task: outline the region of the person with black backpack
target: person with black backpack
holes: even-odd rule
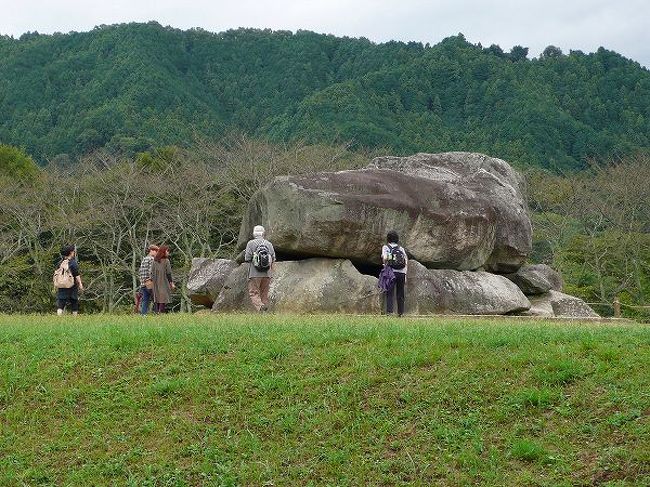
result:
[[[395,277],[394,287],[386,293],[386,314],[392,314],[394,307],[394,297],[396,297],[397,305],[397,313],[400,317],[404,314],[405,308],[405,286],[408,267],[408,259],[405,249],[399,245],[399,237],[396,231],[389,231],[387,234],[387,244],[382,247],[382,261],[384,265],[389,267],[393,270]]]
[[[264,238],[265,234],[264,226],[258,225],[253,228],[254,239],[250,240],[247,244],[245,252],[244,260],[250,264],[248,276],[248,287],[249,295],[253,305],[257,311],[268,311],[268,298],[270,283],[272,266],[275,261],[275,254],[273,246],[269,241]]]

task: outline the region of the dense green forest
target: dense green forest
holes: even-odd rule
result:
[[[456,150],[479,151],[511,161],[521,167],[531,166],[562,170],[584,168],[587,160],[625,156],[650,147],[650,72],[638,64],[603,48],[589,55],[575,50],[565,54],[550,45],[538,59],[528,60],[526,47],[517,46],[507,53],[495,45],[486,48],[467,42],[461,34],[434,45],[394,42],[376,44],[364,39],[341,38],[304,31],[296,32],[242,29],[217,34],[197,29],[185,31],[148,23],[96,27],[92,32],[46,35],[26,34],[17,39],[0,36],[0,142],[25,148],[41,165],[50,160],[63,164],[100,148],[128,156],[163,145],[191,146],[196,138],[211,138],[236,131],[277,142],[331,143],[351,140],[358,148],[382,148],[393,153]]]

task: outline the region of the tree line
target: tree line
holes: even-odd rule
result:
[[[367,162],[367,157],[344,146],[303,145],[279,146],[241,136],[231,136],[217,143],[200,140],[189,150],[171,146],[141,153],[133,158],[120,158],[106,151],[99,151],[82,158],[72,166],[62,167],[51,165],[41,169],[21,150],[0,144],[0,267],[0,312],[47,312],[53,305],[51,277],[62,244],[76,244],[86,290],[81,307],[86,311],[114,312],[128,308],[138,287],[137,271],[146,248],[151,243],[165,244],[171,247],[174,277],[178,284],[175,308],[182,311],[192,310],[186,290],[188,272],[194,257],[232,257],[244,210],[251,195],[277,175],[306,173],[329,169],[359,167]]]
[[[567,175],[559,175],[533,169],[527,173],[530,205],[534,232],[534,246],[533,259],[549,263],[562,272],[568,292],[595,303],[611,303],[617,295],[625,305],[650,305],[650,184],[650,156],[646,154],[624,158],[604,164],[593,161],[588,170]],[[625,308],[626,315],[646,319],[650,318],[650,307],[642,308]],[[608,305],[595,307],[602,314],[611,314],[612,308]]]
[[[196,139],[190,148],[168,146],[139,153],[134,157],[118,157],[104,150],[83,157],[72,166],[61,167],[53,164],[41,169],[23,150],[0,144],[0,298],[0,312],[47,312],[53,309],[51,277],[62,244],[77,243],[87,291],[81,302],[85,311],[114,312],[130,308],[137,285],[137,269],[148,243],[165,243],[171,247],[174,275],[179,285],[173,308],[187,312],[193,308],[184,290],[193,257],[234,257],[237,236],[246,205],[251,195],[276,176],[365,167],[374,153],[354,151],[347,145],[332,146],[301,143],[278,145],[241,135],[231,135],[221,140]],[[594,303],[611,303],[617,295],[625,305],[650,304],[650,156],[639,154],[604,164],[594,162],[583,172],[560,174],[535,168],[526,171],[534,239],[530,263],[548,263],[563,274],[567,292]],[[624,308],[625,315],[648,319],[650,313],[644,309]],[[593,306],[603,315],[613,314],[610,305]]]
[[[478,151],[501,157],[521,167],[543,167],[557,172],[585,168],[588,158],[605,160],[632,154],[650,146],[650,72],[634,62],[603,48],[589,55],[579,51],[565,53],[550,45],[538,59],[528,59],[526,47],[516,45],[509,53],[494,45],[487,47],[470,43],[461,35],[450,37],[435,45],[395,42],[376,44],[366,40],[312,33],[246,29],[215,33],[197,29],[184,31],[152,23],[100,26],[89,32],[47,35],[31,33],[16,39],[0,36],[0,141],[25,148],[41,165],[50,162],[63,166],[99,149],[127,157],[168,144],[187,148],[197,136],[211,139],[237,130],[281,144],[301,140],[313,144],[352,141],[356,148],[386,148],[397,154],[459,150]]]

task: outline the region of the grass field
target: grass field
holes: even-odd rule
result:
[[[181,486],[222,485],[281,486],[307,485],[546,486],[650,486],[650,325],[430,319],[426,320],[344,317],[174,315],[164,317],[98,316],[73,318],[0,316],[0,485],[84,485]]]

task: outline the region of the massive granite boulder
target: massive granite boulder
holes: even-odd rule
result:
[[[282,261],[275,264],[269,292],[269,310],[277,312],[302,313],[349,313],[380,314],[381,295],[377,286],[378,278],[362,274],[355,268],[349,260],[336,259],[313,258],[299,261]],[[244,263],[232,272],[226,281],[212,309],[217,312],[254,311],[248,295],[247,286],[249,264]]]
[[[549,292],[536,296],[530,296],[531,307],[528,311],[523,313],[524,315],[533,316],[560,317],[573,318],[599,318],[599,315],[589,306],[582,299],[556,291],[550,290]]]
[[[541,264],[523,266],[514,273],[504,275],[513,282],[527,295],[533,295],[542,294],[552,290],[557,291],[561,291],[563,287],[563,281],[560,274],[547,265]]]
[[[407,278],[406,307],[406,313],[425,314],[444,314],[497,315],[521,312],[530,308],[530,302],[516,285],[504,277],[492,273],[465,271],[428,269],[416,261],[410,260]]]
[[[492,253],[484,266],[488,270],[498,272],[513,272],[524,262],[532,247],[532,229],[524,193],[524,180],[506,161],[477,153],[457,152],[434,154],[418,154],[408,157],[382,157],[374,159],[370,167],[395,170],[419,177],[437,181],[443,181],[466,188],[476,193],[496,214],[495,226],[495,239]]]
[[[192,261],[192,266],[188,277],[187,290],[188,294],[193,304],[211,307],[218,296],[227,278],[238,265],[232,260],[222,259],[194,258]]]
[[[379,264],[379,250],[388,230],[397,230],[404,246],[412,257],[429,268],[471,270],[483,267],[500,272],[514,272],[520,267],[531,249],[531,227],[518,174],[504,161],[472,153],[447,153],[443,154],[420,154],[406,158],[377,158],[367,169],[277,178],[251,198],[240,231],[238,248],[244,248],[255,224],[264,224],[277,253],[291,258],[317,256],[349,259],[359,264]]]

